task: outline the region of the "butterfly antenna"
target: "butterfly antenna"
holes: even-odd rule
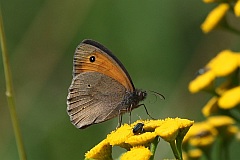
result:
[[[164,95],[161,94],[157,92],[153,91],[150,90],[150,92],[154,94],[154,95],[159,97],[161,100],[165,100],[165,99]]]

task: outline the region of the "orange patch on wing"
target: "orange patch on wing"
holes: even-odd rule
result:
[[[123,86],[131,91],[133,91],[133,88],[130,81],[124,72],[116,62],[109,56],[110,57],[105,56],[108,55],[105,53],[103,54],[95,51],[95,52],[92,53],[87,55],[84,57],[78,58],[78,59],[75,65],[75,72],[79,73],[84,72],[90,72],[92,71],[101,73],[110,77],[116,80],[123,85]],[[91,56],[95,56],[95,60],[94,62],[90,62],[90,58]]]

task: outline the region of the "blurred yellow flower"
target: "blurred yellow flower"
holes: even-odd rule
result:
[[[213,143],[217,134],[218,133],[216,129],[211,126],[208,122],[199,122],[197,123],[196,123],[192,126],[187,134],[184,138],[184,143],[188,142],[193,146],[200,147],[204,147],[211,146]]]
[[[205,20],[201,26],[202,31],[205,33],[207,33],[213,30],[219,23],[223,18],[228,10],[229,10],[230,5],[226,3],[222,3],[220,4],[214,9],[210,12]]]
[[[226,132],[226,136],[229,137],[235,137],[233,136],[237,135],[238,131],[239,133],[239,128],[237,126],[231,125],[232,126],[228,126]]]
[[[208,117],[207,122],[216,128],[223,127],[235,124],[235,120],[232,118],[228,116],[224,116],[220,115],[222,116],[214,116]]]
[[[188,154],[189,159],[193,160],[197,160],[201,158],[203,154],[201,150],[199,149],[190,149],[192,150],[188,151],[187,156]]]
[[[235,71],[238,67],[238,58],[239,54],[235,54],[238,52],[233,52],[229,50],[223,50],[214,58],[207,64],[207,68],[208,67],[214,72],[215,76],[222,77],[222,76],[226,76],[230,74]]]
[[[200,91],[201,90],[202,90],[207,87],[210,86],[215,78],[215,77],[214,73],[210,70],[208,70],[208,71],[201,75],[197,76],[194,80],[190,82],[189,86],[189,90],[191,93],[195,93]]]
[[[219,99],[218,104],[220,108],[225,109],[230,109],[236,106],[240,103],[240,86],[233,88],[223,93],[223,94]]]
[[[152,154],[150,150],[149,149],[144,147],[145,146],[138,146],[131,148],[130,151],[127,152],[123,154],[120,158],[120,160],[134,160],[132,159],[141,160],[149,160]]]
[[[217,112],[219,108],[218,105],[218,97],[214,97],[210,99],[207,104],[203,107],[202,112],[205,117],[207,117],[211,115],[212,114]]]
[[[234,12],[237,17],[239,17],[240,15],[240,0],[237,0],[237,1],[234,7]]]
[[[105,160],[112,160],[112,147],[105,138],[104,140],[97,145],[85,154],[85,156],[87,159],[91,159],[92,157],[92,159]]]

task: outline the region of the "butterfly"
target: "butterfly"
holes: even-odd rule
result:
[[[101,44],[97,42],[92,40],[86,39],[81,42],[77,47],[75,51],[73,62],[73,77],[72,82],[68,90],[67,103],[67,112],[73,125],[80,129],[82,129],[94,124],[97,124],[106,121],[115,117],[119,116],[119,125],[121,125],[122,118],[122,114],[123,114],[129,111],[130,115],[132,110],[142,105],[138,103],[142,101],[147,97],[147,92],[135,88],[131,78],[127,71],[123,65],[112,52],[105,47]],[[144,107],[147,112],[145,105],[144,106]]]

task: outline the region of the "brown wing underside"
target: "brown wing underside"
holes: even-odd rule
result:
[[[76,76],[73,80],[71,85],[69,89],[69,93],[67,99],[67,111],[73,124],[78,128],[85,128],[90,125],[103,122],[114,117],[118,116],[120,110],[122,110],[128,107],[123,105],[124,95],[126,94],[126,90],[124,86],[117,81],[98,72],[85,72]]]

